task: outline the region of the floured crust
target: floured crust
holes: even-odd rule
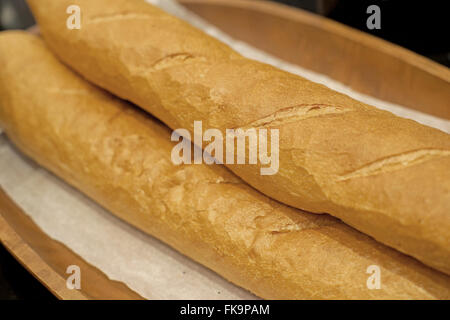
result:
[[[79,78],[56,60],[40,39],[22,32],[2,32],[0,36],[0,64],[4,67],[0,75],[0,123],[9,137],[23,152],[101,204],[119,217],[148,233],[157,237],[191,258],[210,268],[234,283],[268,299],[450,299],[450,277],[381,244],[328,215],[315,215],[280,204],[259,193],[221,166],[193,165],[173,166],[170,156],[172,145],[169,130],[147,115]],[[369,275],[365,271],[372,265],[379,266],[381,271],[381,290],[369,290],[366,285]]]
[[[204,128],[270,127],[280,129],[280,168],[278,174],[271,176],[260,176],[260,165],[229,165],[230,169],[254,187],[269,196],[291,206],[317,213],[328,212],[367,234],[444,272],[450,273],[450,138],[448,134],[369,106],[313,82],[264,64],[244,58],[223,44],[183,22],[140,0],[79,0],[75,1],[29,0],[45,38],[54,52],[65,62],[89,80],[122,98],[129,100],[150,112],[173,129],[182,128],[193,129],[194,120],[202,120]],[[62,25],[66,20],[65,8],[70,4],[79,4],[83,14],[81,30],[69,30]]]

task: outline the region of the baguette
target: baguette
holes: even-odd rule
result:
[[[171,160],[170,130],[148,115],[83,80],[57,60],[38,37],[22,32],[1,32],[0,37],[0,64],[4,67],[0,75],[0,124],[14,144],[27,155],[132,225],[160,239],[179,251],[213,270],[227,279],[263,298],[274,299],[450,299],[450,277],[426,266],[412,258],[379,243],[330,216],[310,214],[273,201],[253,189],[222,166],[194,165],[174,165]],[[368,277],[366,270],[371,264],[380,267],[381,289],[371,289],[366,286]]]
[[[279,172],[273,175],[261,175],[261,162],[254,165],[227,164],[232,171],[255,188],[274,199],[294,207],[316,213],[329,213],[378,240],[450,275],[450,136],[443,132],[371,107],[320,85],[262,63],[246,59],[225,45],[182,21],[140,0],[29,0],[44,37],[53,51],[66,63],[92,82],[122,98],[131,101],[152,114],[173,129],[186,128],[193,134],[193,121],[202,120],[204,129],[216,128],[223,132],[227,129],[252,127],[279,129]],[[79,4],[82,14],[81,30],[70,30],[65,27],[66,9],[71,4]]]

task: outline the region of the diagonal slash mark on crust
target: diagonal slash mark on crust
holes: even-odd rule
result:
[[[134,19],[138,19],[143,20],[155,18],[152,15],[136,13],[122,13],[120,14],[116,14],[101,16],[92,17],[87,23],[88,24],[95,24],[114,21],[118,21]]]
[[[160,70],[168,68],[175,66],[180,65],[188,61],[203,61],[207,60],[205,58],[200,56],[196,56],[192,54],[183,52],[179,52],[181,53],[176,53],[168,55],[158,60],[152,65],[152,69],[155,70]]]
[[[450,156],[450,150],[432,149],[422,149],[419,150],[407,152],[392,156],[373,162],[353,171],[338,177],[335,181],[344,181],[356,178],[377,175],[382,173],[395,171],[436,158],[447,156]]]
[[[286,124],[310,118],[319,117],[319,116],[345,113],[351,111],[351,109],[342,107],[323,104],[303,104],[290,107],[288,107],[277,111],[267,116],[247,124],[242,128],[257,127],[278,126],[282,124]]]
[[[339,223],[338,219],[337,221],[332,221],[328,222],[326,221],[323,223],[319,223],[315,222],[311,223],[296,223],[288,224],[283,226],[279,226],[271,228],[268,228],[268,232],[273,235],[290,233],[293,232],[306,231],[319,230],[323,228],[333,226]]]

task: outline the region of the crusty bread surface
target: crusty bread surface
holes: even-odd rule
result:
[[[416,260],[379,243],[330,216],[307,213],[272,200],[253,189],[222,166],[194,165],[174,165],[171,160],[172,143],[169,129],[133,106],[86,82],[58,61],[38,37],[22,32],[1,32],[0,38],[0,124],[8,136],[21,151],[132,225],[162,240],[179,251],[215,271],[227,279],[263,298],[278,299],[450,299],[450,277],[426,266]],[[380,267],[381,289],[368,289],[367,284],[370,274],[366,273],[368,266]]]
[[[274,175],[260,175],[261,163],[254,165],[227,165],[231,170],[255,188],[277,200],[294,207],[317,213],[329,213],[341,219],[350,225],[384,243],[412,256],[450,275],[450,136],[443,132],[371,107],[320,85],[268,65],[244,58],[227,46],[185,23],[140,0],[28,0],[41,28],[44,37],[53,51],[67,64],[94,83],[150,112],[173,129],[186,128],[192,132],[194,121],[202,120],[204,129],[215,128],[222,130],[237,128],[276,128],[280,130],[279,172]],[[73,4],[79,5],[82,14],[81,29],[70,30],[65,27],[67,17],[66,8]]]

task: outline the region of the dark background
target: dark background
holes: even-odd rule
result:
[[[447,0],[410,1],[405,0],[287,0],[276,0],[278,2],[304,9],[316,13],[397,44],[429,58],[450,68],[450,20]],[[39,299],[50,300],[55,298],[36,280],[0,245],[0,299]],[[32,16],[23,0],[0,0],[0,30],[11,29],[26,29],[35,23]],[[381,10],[381,30],[367,30],[366,21],[369,16],[366,12],[368,5],[377,4]]]
[[[364,32],[368,33],[399,45],[444,65],[450,68],[450,20],[449,15],[450,1],[446,0],[411,1],[403,0],[276,0],[278,2],[294,6],[301,7],[347,25]],[[368,6],[374,4],[381,8],[381,30],[367,30],[366,21],[369,16],[366,12]]]

